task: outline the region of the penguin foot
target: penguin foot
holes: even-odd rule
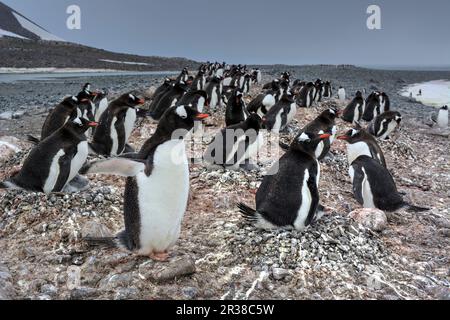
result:
[[[164,252],[158,253],[154,252],[149,255],[149,256],[152,260],[160,262],[164,262],[168,261],[170,256],[168,252]]]

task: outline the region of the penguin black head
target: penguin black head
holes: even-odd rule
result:
[[[246,122],[248,128],[251,129],[258,131],[262,128],[263,124],[263,121],[259,115],[255,113],[253,113],[249,115],[245,122]]]
[[[82,91],[90,92],[91,90],[91,85],[90,83],[86,83],[82,88]]]
[[[446,105],[442,107],[441,110],[448,110],[448,106]]]
[[[66,98],[65,98],[61,104],[68,107],[73,109],[77,107],[80,102],[80,100],[75,96],[70,96]]]
[[[337,139],[346,141],[350,144],[352,144],[369,139],[370,139],[371,135],[365,130],[363,129],[359,126],[348,131],[343,135],[337,137]]]
[[[296,137],[291,145],[291,150],[294,150],[303,151],[310,154],[315,154],[315,151],[318,145],[322,140],[327,139],[332,136],[330,135],[332,134],[319,134],[307,132],[302,133]]]
[[[357,97],[362,97],[362,92],[358,90],[355,95]]]
[[[64,128],[77,133],[77,134],[81,134],[85,133],[88,129],[93,128],[98,126],[98,122],[90,121],[84,118],[76,118],[71,121],[67,122]]]
[[[145,102],[145,100],[138,97],[131,93],[126,93],[128,94],[124,94],[120,97],[118,99],[120,103],[120,105],[129,107],[130,108],[135,108],[140,105],[143,105]]]
[[[336,108],[338,107],[332,107],[324,111],[320,114],[320,117],[326,118],[332,121],[334,121],[341,113],[341,111]]]
[[[172,133],[176,130],[181,130],[183,129],[187,131],[191,130],[194,126],[194,121],[200,121],[209,117],[208,114],[201,113],[191,107],[193,105],[183,106],[175,106],[170,108],[165,112],[160,121],[158,125],[158,129],[163,131]]]

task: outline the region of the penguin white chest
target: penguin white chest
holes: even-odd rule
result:
[[[118,155],[118,144],[119,146],[118,138],[117,129],[116,131],[115,125],[117,121],[117,119],[115,116],[111,123],[110,130],[110,134],[111,142],[112,142],[110,154],[113,156]]]
[[[347,149],[349,166],[353,163],[354,160],[363,155],[365,155],[369,157],[372,157],[369,146],[364,142],[358,142],[356,143],[350,144],[349,143]]]
[[[136,110],[132,108],[131,108],[127,111],[124,124],[125,130],[125,143],[129,141],[128,140],[131,135],[132,131],[133,131],[137,115],[136,114]]]
[[[53,158],[49,168],[49,172],[46,180],[43,187],[43,191],[48,194],[52,192],[58,180],[60,172],[60,166],[59,162],[60,158],[64,156],[65,154],[64,150],[60,149],[55,155]],[[57,190],[55,191],[59,191],[61,190]]]
[[[107,98],[105,98],[101,100],[98,107],[96,111],[95,117],[95,121],[98,122],[100,120],[101,116],[107,108],[108,106],[108,102]]]
[[[309,213],[312,201],[312,196],[307,183],[310,177],[310,174],[307,168],[304,173],[302,186],[301,191],[301,203],[299,208],[297,214],[294,224],[295,229],[301,231],[305,229],[305,223]]]
[[[386,132],[380,136],[380,139],[384,140],[384,139],[388,138],[391,133],[395,130],[398,125],[396,121],[391,120],[388,124],[386,130]]]
[[[438,127],[443,128],[447,128],[448,126],[448,110],[440,110],[438,114],[438,116],[437,123]]]
[[[78,144],[77,148],[77,152],[73,158],[71,162],[69,177],[67,181],[68,182],[70,182],[78,173],[86,161],[88,156],[88,143],[87,141],[83,141]]]
[[[155,252],[163,252],[173,246],[177,240],[179,236],[182,220],[187,206],[189,191],[189,172],[184,142],[183,140],[171,140],[164,143],[158,147],[154,155],[153,164],[153,171],[149,177],[142,173],[138,174],[136,177],[138,188],[138,196],[140,220],[141,224],[140,229],[140,253],[145,255]]]

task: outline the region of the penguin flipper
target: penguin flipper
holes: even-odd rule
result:
[[[360,166],[356,165],[357,164],[352,164],[351,167],[353,170],[353,175],[352,179],[353,187],[353,193],[355,198],[358,202],[359,203],[363,205],[364,201],[362,193],[363,188],[364,174]]]
[[[255,224],[258,220],[257,211],[242,203],[239,203],[237,206],[241,213],[245,221],[246,221],[253,224],[254,222]]]
[[[88,163],[80,169],[80,174],[86,175],[89,174],[108,174],[117,175],[125,177],[133,177],[142,172],[145,172],[147,166],[145,160],[133,160],[121,158],[113,158],[115,159],[101,160]]]
[[[27,135],[27,141],[33,143],[31,144],[38,145],[40,142],[41,141],[37,138],[31,135]]]

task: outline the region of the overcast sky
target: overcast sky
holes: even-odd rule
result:
[[[306,0],[121,0],[0,0],[58,36],[70,41],[114,51],[144,55],[181,56],[197,60],[224,60],[230,63],[263,64],[315,64],[319,63],[369,65],[417,66],[450,65],[450,0],[444,0]],[[82,30],[68,30],[66,26],[66,8],[72,4],[80,5],[82,12]],[[367,8],[371,3],[381,6],[382,20],[382,30],[369,30],[366,26]]]

